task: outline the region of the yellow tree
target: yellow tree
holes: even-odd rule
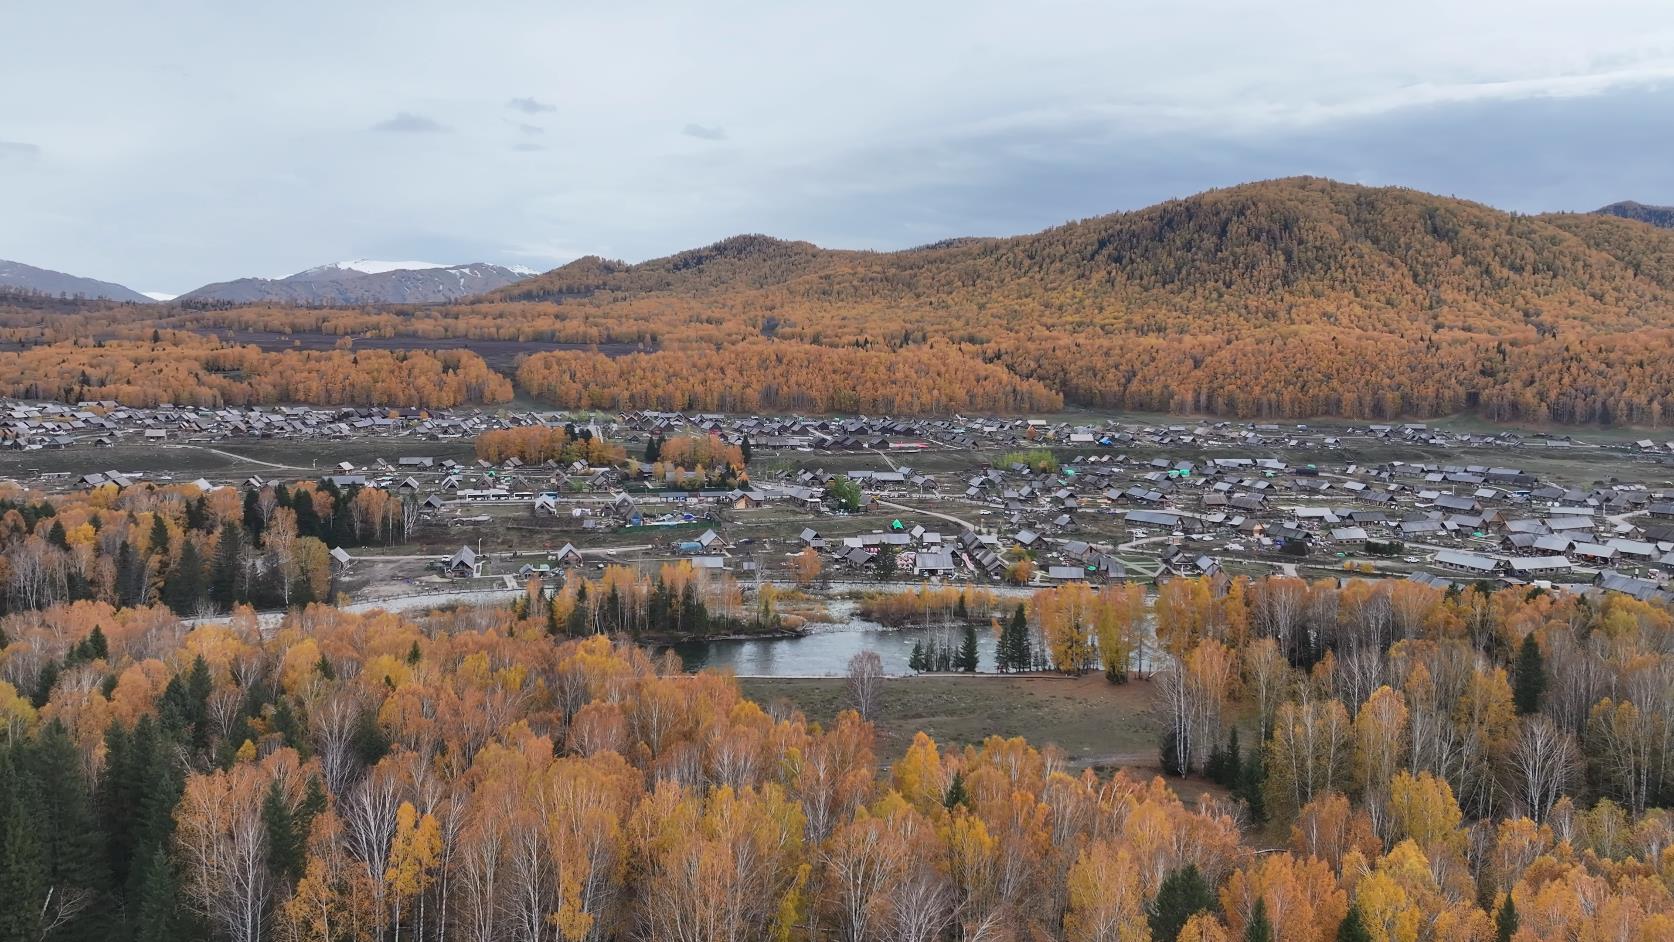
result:
[[[818,581],[823,569],[823,564],[817,551],[810,546],[791,557],[791,565],[793,576],[798,585],[806,587],[814,585]]]
[[[1347,894],[1341,889],[1329,865],[1318,857],[1301,860],[1287,853],[1266,854],[1230,876],[1219,891],[1222,910],[1235,937],[1241,937],[1254,911],[1257,900],[1263,901],[1273,927],[1286,927],[1281,937],[1285,942],[1331,942],[1348,908]]]
[[[1162,648],[1175,657],[1182,658],[1203,638],[1214,633],[1217,626],[1216,605],[1209,578],[1181,578],[1169,580],[1159,588],[1154,607],[1156,619],[1156,637]]]
[[[1391,782],[1389,803],[1391,831],[1396,840],[1409,839],[1431,856],[1443,849],[1461,850],[1465,836],[1461,830],[1462,814],[1451,788],[1445,780],[1424,771],[1416,775],[1401,771]]]
[[[935,742],[921,730],[915,734],[913,741],[903,758],[893,767],[892,772],[895,789],[910,804],[921,811],[926,811],[942,803],[946,790],[945,771]]]
[[[396,942],[400,939],[403,907],[424,893],[431,883],[441,847],[439,825],[431,814],[419,815],[412,803],[403,801],[398,807],[385,878],[394,910],[391,924]],[[423,931],[422,913],[414,931],[414,936],[421,936]]]
[[[1079,674],[1087,666],[1092,654],[1091,640],[1098,618],[1099,601],[1096,592],[1085,583],[1070,583],[1034,593],[1030,603],[1035,618],[1054,666],[1060,671]]]
[[[1215,916],[1207,912],[1199,912],[1189,918],[1176,937],[1177,942],[1231,942],[1227,930]]]
[[[1101,839],[1081,851],[1069,872],[1067,885],[1068,907],[1064,917],[1064,937],[1067,942],[1149,942],[1150,935],[1137,865],[1125,850]]]
[[[1275,809],[1297,810],[1319,794],[1340,786],[1347,777],[1350,758],[1350,725],[1344,705],[1333,699],[1311,699],[1301,702],[1287,702],[1279,708],[1267,750],[1268,791]]]
[[[1144,587],[1136,582],[1105,587],[1099,594],[1099,602],[1095,617],[1095,631],[1101,661],[1107,676],[1112,679],[1124,679],[1135,651],[1142,642],[1146,621],[1146,608]]]
[[[1402,694],[1382,685],[1369,696],[1354,718],[1354,779],[1363,803],[1375,826],[1382,834],[1387,823],[1389,784],[1406,759],[1408,748],[1408,711]]]

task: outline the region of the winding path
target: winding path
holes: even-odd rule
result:
[[[193,449],[207,452],[234,460],[246,462],[261,466],[282,470],[313,472],[318,469],[274,463],[236,454],[219,449],[196,445],[178,444],[166,444],[161,447],[175,449]]]
[[[949,521],[974,531],[978,530],[977,526],[970,521],[945,513],[917,508],[881,499],[874,499],[878,505]]]

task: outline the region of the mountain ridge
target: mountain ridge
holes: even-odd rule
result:
[[[1625,200],[1609,204],[1594,211],[1595,214],[1608,215],[1639,221],[1660,228],[1674,228],[1674,207],[1646,204],[1631,200]]]
[[[360,259],[347,262],[329,263],[276,279],[245,278],[206,285],[179,296],[179,302],[272,303],[312,305],[452,302],[509,285],[528,277],[525,270],[479,262],[451,266],[412,262],[383,262]]]
[[[789,294],[801,300],[836,304],[877,299],[978,303],[982,293],[1025,303],[1065,294],[1084,308],[1159,307],[1178,311],[1239,296],[1266,307],[1290,291],[1310,296],[1343,295],[1352,307],[1413,311],[1492,300],[1495,307],[1513,307],[1533,297],[1586,296],[1585,283],[1610,283],[1647,304],[1674,290],[1674,240],[1607,215],[1564,213],[1525,215],[1403,187],[1367,187],[1310,177],[1292,177],[1216,189],[1132,210],[1067,222],[1035,233],[1006,237],[960,238],[894,251],[843,250],[757,235],[735,236],[703,247],[631,264],[589,256],[486,295],[478,300],[562,300],[596,296],[615,301],[646,295]],[[1386,296],[1367,298],[1373,285]],[[1062,309],[1064,298],[1044,305]]]
[[[0,287],[9,288],[52,296],[82,297],[91,299],[150,304],[153,300],[141,293],[123,285],[38,267],[19,262],[0,259]]]
[[[940,242],[891,252],[836,250],[762,236],[742,236],[635,265],[589,257],[470,302],[556,302],[553,328],[653,345],[658,352],[612,360],[563,350],[529,357],[518,378],[538,396],[610,407],[678,408],[681,402],[752,404],[709,389],[715,369],[753,370],[781,404],[794,356],[803,384],[820,385],[849,351],[890,352],[904,377],[964,355],[972,372],[999,363],[1021,382],[1041,384],[1071,404],[1106,408],[1248,416],[1431,417],[1475,408],[1492,420],[1659,423],[1674,415],[1674,232],[1610,215],[1575,213],[1522,214],[1403,187],[1371,187],[1301,177],[1242,184],[1016,236]],[[820,402],[838,409],[855,380],[878,390],[876,375],[850,364],[850,377]],[[1028,389],[989,396],[988,403],[1039,401]],[[886,411],[898,399],[878,392],[866,401]]]

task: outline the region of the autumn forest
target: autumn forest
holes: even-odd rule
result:
[[[199,304],[158,308],[13,297],[0,304],[0,390],[13,396],[202,404],[286,402],[434,407],[505,402],[517,392],[560,408],[841,413],[1039,412],[1074,406],[1247,417],[1423,418],[1469,411],[1495,421],[1663,425],[1674,401],[1674,232],[1613,215],[1519,215],[1409,190],[1373,189],[1301,177],[1240,186],[1019,237],[957,240],[894,253],[838,251],[751,235],[633,266],[589,257],[464,303],[339,309]],[[474,341],[522,342],[539,349],[491,365],[470,351]],[[336,338],[329,350],[287,345],[286,337]]]
[[[241,538],[241,507],[193,507],[181,493],[140,489],[130,498],[28,503],[7,512],[10,546],[69,543],[66,568],[93,588],[78,601],[10,595],[0,632],[0,938],[15,939],[415,940],[901,940],[1533,942],[1552,939],[1652,942],[1674,933],[1674,765],[1669,611],[1616,595],[1598,599],[1483,586],[1444,591],[1415,584],[1176,579],[1150,601],[1139,586],[1045,588],[1014,608],[985,595],[959,607],[1001,637],[1001,670],[1101,671],[1110,682],[1152,686],[1166,780],[1071,766],[1058,748],[996,737],[958,748],[920,733],[901,755],[881,755],[869,720],[878,692],[851,676],[851,708],[821,724],[784,705],[751,703],[725,674],[689,673],[631,639],[662,606],[696,604],[690,567],[647,578],[624,570],[499,608],[464,608],[413,617],[308,604],[266,624],[232,592],[190,606],[226,618],[183,621],[169,587],[192,543]],[[93,512],[94,538],[131,517],[123,546],[161,576],[158,599],[100,587],[81,516]],[[248,553],[259,556],[300,506],[291,494]]]

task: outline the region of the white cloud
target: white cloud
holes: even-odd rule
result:
[[[717,126],[707,126],[689,122],[682,130],[682,135],[706,141],[721,141],[726,140],[727,134],[724,128]]]
[[[447,130],[443,125],[429,117],[406,112],[400,112],[392,117],[376,123],[371,127],[374,131],[404,133],[438,133]]]
[[[512,98],[508,103],[508,107],[526,114],[533,115],[556,111],[556,106],[538,100],[532,97]]]

